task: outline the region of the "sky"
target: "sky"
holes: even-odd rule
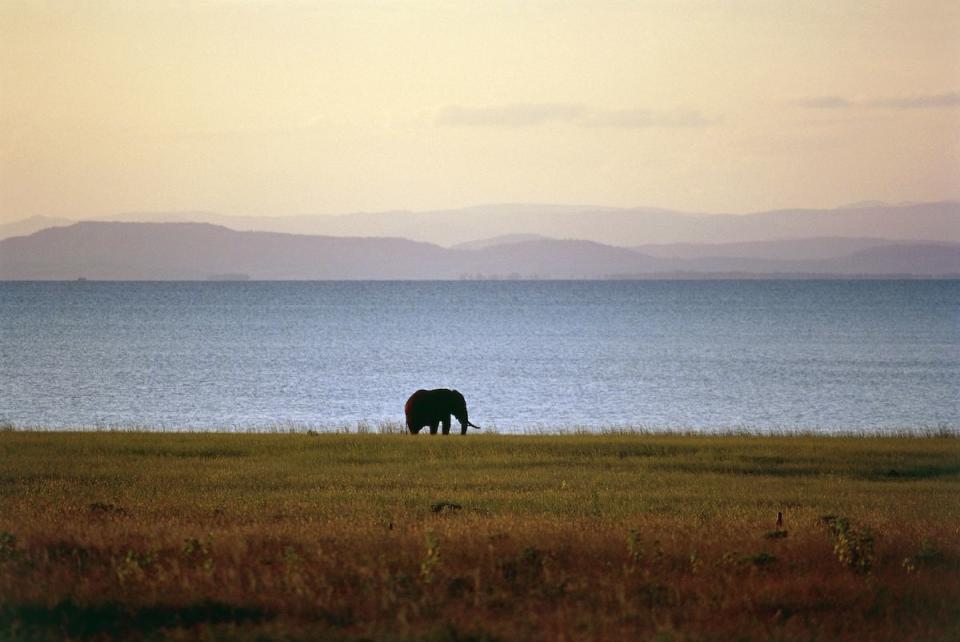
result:
[[[859,200],[924,201],[960,198],[960,5],[954,1],[797,0],[510,2],[239,1],[5,1],[0,4],[0,224],[36,215],[78,218],[133,211],[203,210],[250,215],[318,214],[402,209],[427,210],[506,201],[662,207],[680,210],[735,213],[787,207],[831,207]]]

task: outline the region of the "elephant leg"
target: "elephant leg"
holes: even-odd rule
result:
[[[466,435],[467,433],[467,428],[468,428],[466,424],[461,424],[461,435]]]
[[[438,421],[430,425],[430,431],[431,435],[433,435],[437,434],[439,425]]]
[[[444,435],[448,435],[450,431],[451,418],[448,414],[442,421],[442,432]]]

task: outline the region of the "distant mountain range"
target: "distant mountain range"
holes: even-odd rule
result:
[[[34,216],[16,222],[0,225],[0,240],[11,237],[28,235],[41,230],[52,227],[70,225],[76,222],[68,219],[43,216]]]
[[[90,280],[326,279],[588,278],[638,278],[805,277],[960,276],[960,243],[866,238],[822,238],[726,244],[645,245],[638,248],[619,247],[592,241],[510,236],[452,248],[401,238],[362,238],[237,231],[225,227],[201,223],[84,222],[62,227],[54,227],[0,241],[0,280]],[[943,208],[934,208],[933,219],[950,216]]]
[[[396,211],[329,216],[323,215],[245,217],[200,211],[164,213],[136,212],[109,217],[115,221],[211,223],[240,231],[260,231],[345,237],[397,237],[451,247],[501,236],[530,240],[540,237],[582,240],[622,247],[686,244],[745,243],[820,238],[866,238],[891,241],[929,241],[960,242],[960,203],[953,201],[888,205],[871,201],[828,210],[798,209],[770,211],[744,215],[686,213],[656,208],[617,208],[569,205],[505,204],[423,212]],[[27,234],[70,221],[54,218],[34,218],[0,226],[0,239]]]

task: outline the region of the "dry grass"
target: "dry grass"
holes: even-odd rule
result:
[[[960,638],[960,444],[957,438],[845,438],[663,435],[410,437],[403,435],[269,435],[3,432],[0,436],[0,639],[114,638],[476,640],[490,639],[595,640],[600,639],[949,640]],[[784,513],[784,533],[774,527],[778,510]]]

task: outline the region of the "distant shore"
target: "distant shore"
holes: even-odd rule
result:
[[[927,438],[960,438],[960,427],[944,424],[935,426],[911,426],[872,429],[827,427],[820,429],[788,427],[737,427],[697,428],[631,425],[615,426],[589,426],[585,425],[529,427],[489,426],[477,431],[471,430],[468,437],[505,436],[606,436],[735,438],[739,437],[804,438],[900,438],[904,439]],[[155,426],[137,423],[80,425],[74,426],[47,426],[31,424],[18,425],[12,422],[0,420],[0,432],[49,433],[110,433],[264,435],[410,435],[405,425],[398,421],[329,422],[325,423],[279,422],[273,424],[230,426]],[[442,434],[432,436],[425,429],[417,438],[444,438]],[[445,438],[462,438],[458,428]]]

